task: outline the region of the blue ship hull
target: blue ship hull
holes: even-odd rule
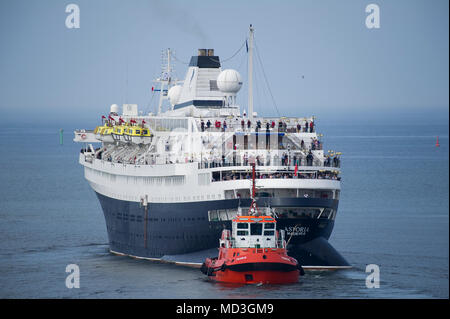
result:
[[[178,203],[150,203],[145,207],[139,203],[114,199],[97,193],[100,202],[104,213],[109,240],[110,250],[117,253],[146,258],[161,258],[165,256],[184,255],[218,247],[218,242],[223,228],[231,228],[231,221],[209,221],[207,211],[225,209],[236,209],[240,202],[235,199]],[[278,218],[277,229],[309,229],[303,236],[291,236],[287,235],[289,255],[297,259],[301,265],[329,267],[348,267],[348,263],[328,242],[335,222],[331,219],[291,218]],[[268,204],[272,207],[323,207],[337,209],[338,205],[338,200],[312,198],[259,198],[258,204],[261,208]],[[250,206],[250,199],[241,199],[241,207]]]

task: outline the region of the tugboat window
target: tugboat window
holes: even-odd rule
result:
[[[265,223],[264,229],[274,229],[274,226],[276,226],[272,223],[267,223],[266,225]]]
[[[273,236],[274,235],[274,231],[264,231],[264,235],[267,236]]]
[[[256,224],[251,224],[251,235],[262,235],[262,224],[260,223],[254,223]]]
[[[247,236],[248,235],[248,231],[237,231],[237,235],[240,236]]]
[[[238,223],[237,226],[238,229],[248,229],[248,223]]]

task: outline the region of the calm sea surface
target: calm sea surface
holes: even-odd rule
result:
[[[256,286],[228,287],[207,281],[200,270],[111,255],[108,251],[106,227],[98,200],[84,179],[82,167],[77,163],[80,146],[72,142],[72,128],[65,127],[64,145],[60,147],[58,128],[34,129],[0,128],[0,298],[449,298],[449,168],[448,125],[329,125],[319,124],[319,131],[324,133],[325,150],[342,151],[342,192],[336,224],[329,242],[355,267],[351,270],[334,272],[307,272],[298,284],[283,286]],[[367,289],[365,285],[367,264],[377,264],[380,268],[380,289]],[[68,289],[65,285],[67,264],[77,264],[80,268],[80,289]],[[434,147],[438,135],[441,147]]]

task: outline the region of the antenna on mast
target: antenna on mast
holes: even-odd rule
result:
[[[249,215],[259,216],[261,214],[258,207],[257,208],[256,199],[256,187],[255,183],[256,179],[256,173],[255,168],[256,164],[255,163],[251,163],[252,171],[252,186],[251,197],[252,201],[249,210]]]
[[[253,35],[254,29],[252,25],[253,24],[250,24],[249,31],[249,35],[248,56],[248,77],[249,75],[248,84],[248,102],[249,118],[252,122],[253,118]]]

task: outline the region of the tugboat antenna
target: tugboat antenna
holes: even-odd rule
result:
[[[254,199],[256,195],[255,178],[256,180],[255,164],[256,163],[253,163],[251,164],[252,168],[252,199]]]
[[[255,163],[251,163],[252,169],[252,192],[251,197],[252,201],[249,210],[249,214],[252,215],[260,215],[260,213],[258,208],[256,204],[256,188],[255,184],[256,176],[255,167]]]
[[[253,35],[254,29],[251,23],[250,25],[248,52],[248,103],[249,117],[250,121],[253,121]]]

